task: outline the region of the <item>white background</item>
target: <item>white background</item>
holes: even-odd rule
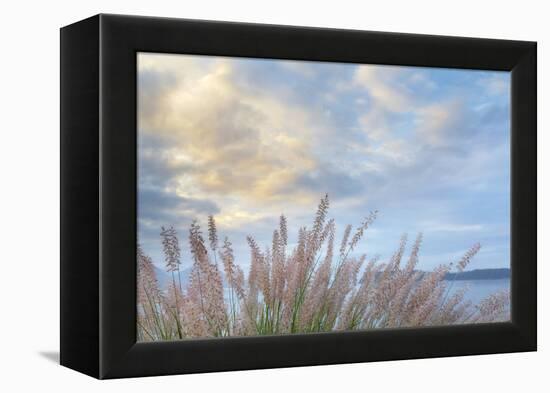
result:
[[[275,0],[184,1],[142,0],[114,1],[97,0],[85,2],[48,0],[7,2],[2,5],[0,79],[1,110],[0,126],[0,390],[6,392],[44,390],[80,392],[102,391],[261,392],[374,392],[389,391],[456,392],[493,391],[497,392],[546,391],[550,386],[550,351],[547,332],[549,312],[543,312],[550,292],[541,285],[549,278],[543,263],[549,258],[548,236],[549,208],[542,201],[550,197],[548,188],[549,138],[544,134],[546,109],[543,95],[550,90],[542,66],[549,63],[545,45],[550,42],[547,11],[543,1],[445,1],[403,0],[307,2]],[[104,381],[98,381],[56,365],[59,337],[59,27],[101,12],[300,25],[528,40],[538,40],[539,60],[539,195],[539,353],[498,355],[255,371]]]

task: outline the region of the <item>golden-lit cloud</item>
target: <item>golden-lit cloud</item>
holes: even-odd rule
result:
[[[217,198],[237,198],[253,205],[271,205],[290,200],[298,204],[315,202],[320,196],[313,192],[307,192],[296,184],[302,174],[316,169],[317,162],[309,142],[322,126],[316,123],[317,113],[280,101],[236,81],[232,64],[222,59],[205,65],[190,56],[149,55],[140,55],[139,64],[140,72],[162,75],[168,72],[171,84],[156,91],[149,91],[145,86],[140,92],[139,126],[143,133],[169,138],[172,143],[164,152],[168,166],[185,165],[186,170],[175,176],[174,183],[175,192],[182,197],[207,196]],[[247,216],[227,213],[222,210],[221,214],[226,214],[235,222],[244,220]],[[145,110],[144,106],[151,106],[151,99],[155,100],[155,111]]]

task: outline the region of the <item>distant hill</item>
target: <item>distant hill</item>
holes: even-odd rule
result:
[[[495,269],[478,269],[456,273],[447,273],[444,279],[451,280],[486,280],[503,279],[510,278],[510,268],[497,268]]]
[[[154,266],[156,276],[159,283],[160,288],[165,289],[167,288],[172,279],[172,274],[162,269]],[[189,280],[189,277],[191,272],[191,268],[188,268],[180,271],[180,275],[181,281],[182,286],[186,286]],[[175,276],[177,283],[178,277],[177,272]]]
[[[510,278],[510,268],[497,268],[495,269],[478,269],[456,273],[447,273],[445,277],[446,280],[486,280],[505,279]],[[172,279],[172,275],[162,269],[155,266],[155,271],[160,288],[165,289],[167,288]],[[183,287],[186,287],[189,281],[190,274],[192,269],[188,268],[180,271],[181,282]],[[175,279],[178,280],[177,274]],[[422,273],[426,274],[429,272],[424,272]],[[222,273],[222,279],[223,277],[223,271]]]
[[[167,272],[163,269],[156,266],[154,266],[155,272],[160,288],[164,290],[167,289],[172,280],[172,272]],[[181,283],[183,288],[185,288],[189,282],[190,276],[192,269],[193,268],[189,267],[180,271],[178,279],[178,275],[177,271],[175,274],[176,283],[178,283],[178,280],[181,279]],[[224,275],[221,270],[222,279],[225,280]],[[224,286],[225,282],[224,280]]]

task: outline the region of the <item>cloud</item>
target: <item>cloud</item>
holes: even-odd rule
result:
[[[434,84],[426,75],[413,68],[388,66],[358,66],[355,75],[355,82],[371,96],[371,101],[367,113],[359,118],[360,125],[371,140],[381,143],[393,148],[399,145],[399,136],[404,132],[410,134],[416,133],[418,137],[415,141],[420,144],[440,145],[455,142],[450,139],[451,133],[459,123],[464,123],[464,107],[462,103],[463,98],[461,94],[452,96],[441,100],[426,99],[425,95],[435,89]]]
[[[420,137],[427,143],[433,145],[437,145],[448,144],[456,142],[451,134],[464,124],[464,109],[460,99],[447,102],[439,103],[435,103],[415,108],[415,127]]]
[[[492,73],[481,79],[480,78],[478,83],[488,94],[493,95],[498,95],[502,96],[508,94],[510,90],[510,86],[509,77],[506,73]]]
[[[360,86],[366,88],[373,100],[385,110],[392,112],[402,112],[407,110],[411,106],[412,99],[406,85],[399,83],[399,78],[403,71],[403,67],[385,66],[362,65],[357,68],[355,75],[355,82]]]
[[[140,110],[139,127],[145,135],[149,132],[172,139],[171,151],[178,151],[166,158],[166,167],[186,167],[183,175],[174,174],[174,182],[180,184],[176,189],[184,195],[189,182],[197,187],[196,192],[238,197],[255,201],[267,202],[292,196],[292,187],[302,172],[316,169],[316,161],[308,142],[314,134],[315,115],[300,108],[290,106],[271,97],[267,94],[261,95],[242,86],[235,80],[233,67],[228,61],[217,61],[205,69],[201,77],[189,78],[196,73],[197,62],[184,57],[156,69],[156,62],[146,62],[144,66],[149,80],[151,72],[171,72],[171,80],[178,81],[156,98],[157,102],[155,111]],[[166,148],[160,153],[166,155]]]
[[[479,232],[484,230],[486,228],[480,224],[454,224],[431,222],[425,222],[420,225],[424,228],[424,231],[429,232]]]
[[[324,163],[313,171],[306,172],[300,175],[296,182],[299,187],[311,191],[312,194],[320,197],[330,191],[330,197],[334,199],[344,198],[360,194],[364,191],[363,183],[360,179],[336,168]]]
[[[220,210],[219,206],[214,202],[209,200],[184,197],[172,192],[167,192],[162,190],[142,188],[139,192],[138,197],[138,216],[147,219],[149,222],[161,225],[172,225],[186,218],[197,216],[203,216],[217,214]]]
[[[509,103],[506,94],[510,75],[499,73],[479,73],[472,71],[416,68],[410,67],[358,66],[354,76],[354,82],[372,98],[366,103],[366,112],[358,116],[358,124],[367,139],[353,145],[356,151],[365,153],[368,157],[360,164],[368,172],[378,174],[388,179],[394,178],[403,179],[405,183],[416,183],[416,187],[434,187],[430,184],[437,176],[440,182],[446,180],[457,187],[471,185],[474,180],[479,184],[479,179],[486,179],[494,167],[487,164],[507,159],[500,152],[507,149],[509,141],[504,137],[508,132]],[[490,95],[485,94],[487,85],[492,86]]]

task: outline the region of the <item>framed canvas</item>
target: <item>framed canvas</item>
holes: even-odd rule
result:
[[[110,378],[530,351],[536,350],[536,45],[530,42],[109,15],[102,14],[61,28],[61,364],[99,379]]]

